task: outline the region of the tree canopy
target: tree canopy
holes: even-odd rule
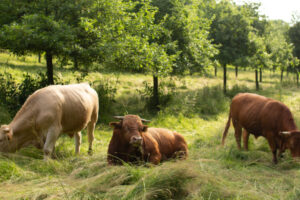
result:
[[[53,85],[53,59],[55,58],[63,64],[73,63],[74,68],[87,70],[93,63],[97,63],[106,68],[136,72],[150,73],[156,78],[170,74],[203,73],[210,66],[215,66],[219,62],[224,68],[224,91],[226,91],[226,65],[249,67],[255,69],[270,68],[286,70],[297,63],[294,57],[300,57],[299,31],[300,23],[296,21],[292,27],[280,20],[268,20],[257,12],[261,4],[253,3],[246,3],[242,5],[237,5],[231,1],[223,0],[219,1],[213,0],[135,0],[131,1],[119,0],[112,1],[106,0],[58,0],[54,1],[46,0],[39,1],[35,0],[28,1],[18,0],[3,0],[0,6],[0,48],[8,50],[17,55],[34,54],[45,55],[47,65],[48,83]]]

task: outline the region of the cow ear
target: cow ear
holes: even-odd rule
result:
[[[122,126],[120,122],[111,122],[110,121],[109,126],[113,128],[118,128],[119,130]]]
[[[148,126],[147,125],[143,125],[142,132],[147,132]]]
[[[9,127],[5,127],[3,130],[3,132],[7,134],[8,133],[10,132],[10,128]]]

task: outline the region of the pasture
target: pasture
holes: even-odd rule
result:
[[[114,101],[105,116],[99,119],[95,133],[94,151],[92,157],[87,154],[88,145],[86,133],[84,130],[80,156],[75,156],[74,149],[74,139],[64,135],[56,142],[56,154],[58,158],[47,162],[43,161],[43,152],[34,148],[24,148],[13,154],[0,154],[0,199],[87,199],[211,199],[273,199],[300,199],[300,164],[292,159],[288,151],[276,166],[272,162],[272,155],[265,139],[250,137],[249,151],[237,151],[232,125],[229,131],[225,146],[221,148],[221,138],[228,116],[230,98],[239,92],[255,92],[254,71],[240,69],[237,79],[233,68],[229,68],[228,79],[229,90],[226,96],[222,94],[222,72],[219,68],[218,77],[213,76],[213,69],[205,74],[180,77],[164,77],[159,80],[163,82],[162,91],[167,102],[158,113],[153,113],[145,109],[147,88],[145,81],[151,86],[153,77],[149,75],[103,70],[100,65],[98,71],[92,71],[82,77],[82,72],[67,69],[55,68],[55,75],[65,82],[74,83],[78,81],[88,81],[95,84],[100,82],[110,86],[114,95]],[[151,119],[149,126],[169,128],[183,134],[189,146],[189,158],[184,161],[169,161],[156,166],[147,165],[133,166],[128,164],[123,166],[108,166],[106,160],[107,147],[113,130],[108,125],[112,115],[124,115],[127,114],[137,114],[144,118]],[[285,76],[281,85],[279,72],[264,71],[261,89],[258,93],[284,102],[291,109],[298,127],[300,126],[300,91],[294,82],[294,75]],[[36,57],[18,57],[4,53],[0,53],[0,73],[10,72],[17,81],[21,81],[24,73],[35,74],[39,71],[45,72],[44,63],[38,63]],[[0,124],[7,123],[14,117],[8,114],[7,108],[2,106],[0,110]]]

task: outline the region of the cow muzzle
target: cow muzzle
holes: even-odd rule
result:
[[[133,136],[132,138],[131,136],[130,143],[131,144],[135,146],[139,146],[142,145],[143,140],[141,136]]]

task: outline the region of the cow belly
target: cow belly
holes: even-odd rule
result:
[[[63,115],[61,124],[62,126],[63,132],[67,133],[70,132],[77,132],[81,130],[87,126],[87,124],[91,119],[91,113],[92,113],[91,109],[85,108],[84,106],[80,106],[72,110],[73,109],[68,110],[72,112],[64,112]]]
[[[70,120],[70,121],[62,126],[62,132],[67,133],[73,133],[78,132],[85,128],[86,127],[88,122],[86,121],[88,120],[83,121],[79,120],[73,120],[75,121]]]

